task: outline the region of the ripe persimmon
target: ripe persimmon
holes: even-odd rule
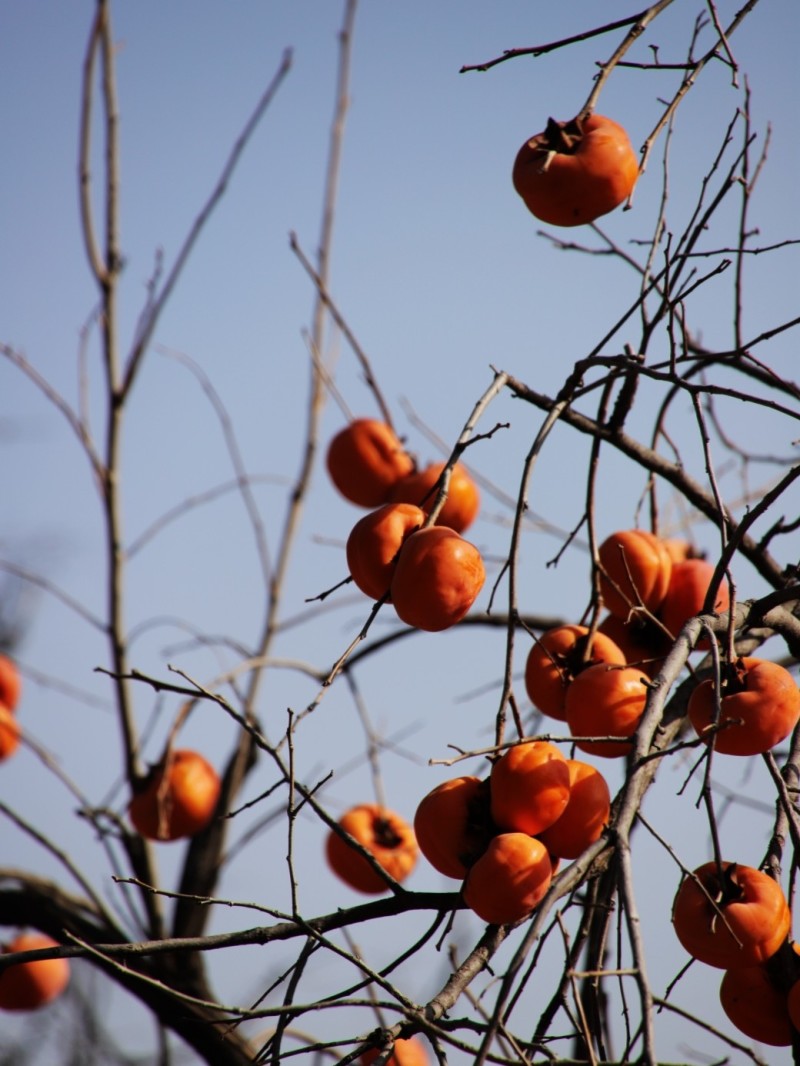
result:
[[[213,766],[198,752],[186,749],[170,751],[165,760],[154,766],[140,788],[134,793],[128,808],[128,815],[135,829],[145,838],[165,842],[194,835],[207,826],[213,816],[220,793],[220,778]]]
[[[567,725],[573,737],[632,737],[638,726],[645,708],[648,690],[640,669],[633,667],[619,667],[597,664],[578,675],[568,689],[566,700]],[[622,757],[632,752],[632,742],[597,740],[575,740],[576,747],[587,753],[606,758]]]
[[[399,1038],[394,1042],[392,1053],[386,1061],[386,1066],[429,1066],[430,1060],[422,1040],[416,1036],[408,1038]],[[377,1049],[370,1049],[360,1056],[360,1066],[371,1066],[381,1052]]]
[[[463,465],[458,462],[452,468],[446,501],[436,519],[436,524],[450,527],[461,534],[474,522],[480,508],[480,493],[474,480]],[[414,503],[419,506],[429,515],[438,494],[433,490],[445,467],[444,462],[436,462],[405,476],[395,483],[390,496],[391,501]]]
[[[537,838],[521,832],[500,833],[492,839],[484,853],[470,868],[463,886],[463,897],[468,906],[485,922],[500,925],[519,921],[529,915],[545,895],[552,879],[552,864],[546,848]]]
[[[0,703],[6,706],[9,711],[14,711],[18,703],[21,691],[21,676],[15,661],[0,652]]]
[[[38,1009],[58,997],[64,990],[69,982],[70,966],[67,958],[55,958],[12,964],[0,974],[0,1009],[8,1011],[30,1011]],[[32,932],[17,935],[4,949],[4,954],[57,947],[58,943],[47,935]]]
[[[599,624],[598,631],[615,642],[622,652],[626,663],[641,669],[643,673],[652,678],[657,674],[671,647],[671,641],[657,623],[635,611],[627,621],[612,614],[607,614]]]
[[[374,508],[388,502],[391,489],[397,481],[413,471],[413,461],[392,428],[383,422],[366,417],[355,420],[334,436],[329,445],[326,460],[328,471],[334,485],[345,498],[359,506]]]
[[[465,616],[477,597],[485,581],[485,570],[479,550],[450,528],[438,525],[417,530],[404,541],[399,554],[391,584],[391,599],[398,616],[409,625],[428,631],[441,631],[455,624]]]
[[[614,209],[629,196],[637,180],[639,163],[624,127],[612,120],[597,113],[563,122],[549,118],[546,128],[523,144],[515,159],[512,175],[513,185],[532,214],[543,221],[557,226],[572,226],[589,223]]]
[[[0,762],[12,756],[20,745],[21,728],[16,718],[4,704],[0,702]]]
[[[426,795],[419,803],[414,817],[414,831],[421,852],[436,870],[448,877],[463,879],[469,867],[485,849],[492,835],[489,801],[488,783],[474,776],[463,776],[443,782]]]
[[[654,534],[636,529],[615,532],[605,539],[598,549],[600,568],[600,588],[604,603],[609,612],[625,620],[633,609],[640,605],[652,613],[657,612],[666,594],[669,584],[672,567],[671,557],[661,541]]]
[[[553,744],[546,741],[521,742],[509,748],[493,764],[490,777],[491,787],[491,812],[493,821],[501,830],[526,833],[534,837],[556,821],[566,808],[570,794],[570,776],[566,756]]]
[[[567,759],[569,774],[569,799],[562,813],[556,821],[537,835],[552,857],[573,859],[580,855],[588,846],[598,840],[608,822],[610,813],[610,793],[607,782],[601,772],[592,765],[578,760]]]
[[[719,998],[726,1015],[738,1030],[753,1040],[772,1046],[789,1046],[792,1042],[792,1027],[786,994],[773,984],[765,967],[758,965],[725,970],[719,989]]]
[[[565,700],[569,684],[583,670],[599,662],[625,665],[626,659],[622,650],[611,637],[599,632],[594,635],[588,656],[587,647],[589,630],[586,626],[566,624],[546,630],[531,648],[526,659],[525,674],[525,688],[530,699],[543,714],[560,721],[566,721]]]
[[[692,558],[673,564],[668,588],[659,610],[659,618],[672,636],[676,637],[683,626],[689,619],[701,613],[715,569],[713,565],[704,559]],[[728,610],[730,603],[728,583],[724,581],[718,589],[712,609],[715,614]],[[698,650],[708,649],[708,637],[702,637],[696,646]]]
[[[419,507],[408,503],[389,503],[367,514],[354,525],[346,543],[346,557],[351,576],[359,589],[371,598],[377,600],[389,591],[397,557],[402,544],[411,533],[422,526],[425,520],[425,514]]]
[[[682,880],[673,903],[672,922],[678,939],[688,953],[705,964],[723,969],[731,969],[763,963],[777,951],[788,935],[791,925],[791,914],[780,884],[761,870],[734,863],[708,861]]]
[[[800,689],[789,671],[777,663],[752,657],[742,657],[731,666],[723,668],[719,721],[724,727],[718,730],[712,729],[718,707],[713,679],[703,680],[691,693],[687,709],[689,719],[699,737],[717,751],[726,754],[745,756],[764,753],[789,736],[800,718]]]
[[[398,814],[377,804],[365,803],[351,808],[339,820],[339,826],[374,857],[379,864],[395,881],[402,882],[412,872],[418,857],[418,847],[412,827]],[[366,894],[379,894],[390,890],[388,883],[345,838],[331,829],[326,840],[326,857],[333,872],[352,888]]]

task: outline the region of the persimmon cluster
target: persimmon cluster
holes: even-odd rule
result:
[[[790,942],[791,912],[780,884],[764,871],[731,862],[709,861],[684,877],[673,902],[672,921],[678,939],[693,958],[711,967],[724,970],[719,991],[721,1004],[730,1021],[747,1037],[772,1046],[789,1046],[800,1029],[800,962],[797,945]]]
[[[424,797],[417,808],[414,825],[420,850],[439,873],[463,881],[463,897],[468,906],[486,922],[497,924],[514,923],[528,916],[543,898],[561,859],[574,859],[601,836],[610,813],[610,793],[603,775],[588,763],[568,758],[551,742],[534,740],[511,746],[494,762],[488,779],[468,775],[444,782]]]
[[[333,484],[345,498],[358,505],[375,508],[356,523],[347,539],[346,552],[350,574],[357,587],[372,599],[390,601],[402,622],[426,631],[440,631],[452,627],[468,613],[485,582],[485,569],[479,550],[460,535],[475,519],[481,502],[478,488],[464,467],[457,462],[451,471],[446,499],[432,526],[429,519],[446,464],[435,462],[418,471],[391,428],[386,423],[364,418],[353,421],[333,438],[327,451],[327,465]]]

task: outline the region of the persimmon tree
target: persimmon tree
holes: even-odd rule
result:
[[[154,1021],[153,1060],[240,1063],[402,1061],[407,1040],[432,1062],[659,1063],[681,1041],[723,1061],[800,1061],[800,1031],[790,1009],[800,976],[790,923],[800,825],[798,818],[800,603],[797,542],[800,464],[784,456],[799,436],[800,388],[781,363],[797,308],[751,331],[749,269],[796,270],[796,239],[759,244],[757,183],[768,163],[767,136],[752,123],[750,88],[736,49],[760,3],[751,0],[734,13],[713,2],[683,12],[684,54],[664,57],[652,42],[670,0],[618,20],[463,65],[462,79],[492,78],[509,64],[558,60],[588,40],[606,57],[587,71],[573,115],[519,133],[534,182],[578,159],[614,79],[631,78],[653,117],[633,170],[600,210],[539,231],[541,263],[560,257],[623,268],[610,314],[587,351],[559,352],[561,387],[546,393],[531,366],[492,352],[482,385],[430,474],[416,452],[440,432],[409,407],[382,391],[381,361],[361,348],[357,318],[337,302],[332,256],[357,2],[344,2],[318,253],[311,257],[293,232],[288,251],[314,302],[305,341],[310,376],[305,397],[282,391],[280,367],[272,378],[278,404],[304,426],[300,454],[281,456],[282,517],[268,521],[234,423],[211,379],[191,356],[170,353],[209,402],[234,479],[190,500],[176,494],[169,510],[134,538],[125,523],[127,421],[153,360],[163,316],[223,196],[236,196],[236,167],[293,75],[290,52],[279,63],[172,263],[156,264],[133,335],[124,336],[118,304],[126,282],[115,43],[110,0],[97,2],[83,65],[78,181],[83,250],[99,303],[81,338],[79,396],[61,393],[18,345],[3,341],[4,372],[21,375],[66,425],[95,485],[102,525],[102,608],[93,608],[10,556],[4,558],[3,650],[13,664],[26,635],[11,596],[30,585],[96,634],[100,673],[117,727],[95,754],[107,775],[101,785],[74,780],[36,728],[36,686],[47,666],[35,663],[1,733],[21,737],[0,750],[0,813],[4,822],[0,912],[5,941],[30,928],[56,944],[0,956],[0,983],[21,963],[69,959],[74,980],[52,1005],[78,1045],[112,1061],[133,1061],[88,990],[112,985]],[[130,617],[134,565],[176,521],[201,529],[212,497],[244,512],[256,560],[249,588],[255,631],[246,639],[193,628],[189,643],[166,646],[157,669],[137,662],[137,640],[161,608]],[[387,476],[328,525],[330,583],[299,602],[290,579],[308,564],[304,517],[321,485],[349,483],[359,459],[340,431],[369,418],[390,445]],[[380,729],[375,705],[396,688],[416,721],[439,713],[425,702],[432,675],[443,670],[460,697],[459,664],[478,660],[487,686],[447,720],[448,749]],[[707,1013],[724,973],[682,950],[694,937],[731,937],[724,955],[764,966],[743,983],[768,998],[757,1037]],[[710,130],[711,163],[672,155],[673,138],[720,64],[729,77],[725,124]],[[75,814],[69,841],[53,834],[48,814],[2,788],[5,766],[25,757],[30,791],[46,776]],[[581,607],[573,613],[536,596],[537,570],[584,580]],[[415,571],[427,543],[444,552],[442,584],[471,567],[458,601],[438,610],[439,571]],[[631,245],[615,239],[611,210],[635,209],[645,183],[658,189]],[[541,469],[561,463],[562,511],[543,520],[535,505]],[[205,793],[179,796],[176,774],[192,746],[203,756]],[[766,878],[778,903],[737,925],[749,884]],[[514,440],[513,494],[500,487],[491,454]],[[700,900],[676,934],[669,907],[681,883]],[[733,733],[769,706],[753,747],[714,742]],[[585,781],[588,838],[575,818],[551,830]],[[673,211],[669,183],[678,166],[693,195],[689,211]],[[6,1039],[0,1015],[3,1061],[23,1061],[25,1021]],[[14,862],[14,839],[46,856],[48,874]],[[359,394],[341,392],[336,371],[348,359],[360,368]],[[87,701],[76,745],[91,743],[100,710]],[[699,733],[686,715],[701,682],[709,692]],[[757,658],[782,668],[751,687],[747,664]],[[519,223],[537,229],[538,196],[524,194]],[[505,517],[482,525],[476,485]],[[393,503],[402,517],[391,527],[365,515]],[[547,560],[532,544],[545,527],[558,544]],[[636,507],[620,510],[619,481],[635,486]],[[738,828],[746,806],[759,808],[758,830]],[[442,524],[449,496],[462,502],[452,528]],[[599,718],[601,707],[626,701],[626,717]],[[363,561],[379,525],[383,555]],[[416,755],[413,791],[397,783]],[[417,861],[410,829],[421,801]],[[516,896],[517,862],[525,864],[525,893]],[[155,804],[131,820],[130,800]],[[579,291],[563,314],[581,314]]]

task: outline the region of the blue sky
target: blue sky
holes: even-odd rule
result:
[[[598,5],[447,0],[389,5],[362,0],[356,22],[351,90],[331,267],[331,292],[372,362],[399,426],[423,459],[440,458],[407,411],[451,445],[497,366],[550,394],[636,297],[636,276],[617,262],[555,251],[513,191],[509,175],[516,149],[551,116],[570,118],[589,95],[596,61],[607,58],[620,36],[611,34],[535,60],[519,59],[482,74],[458,70],[516,47],[554,40],[596,25]],[[249,146],[161,321],[128,413],[122,470],[128,543],[174,505],[233,478],[220,426],[196,379],[170,353],[190,355],[214,385],[232,421],[272,545],[280,532],[287,484],[297,472],[309,361],[304,341],[314,294],[288,242],[292,230],[310,258],[317,246],[341,3],[175,0],[167,4],[119,2],[113,10],[121,126],[122,350],[129,345],[160,248],[168,269],[286,46],[293,49],[293,67]],[[0,340],[23,353],[70,403],[78,398],[81,334],[97,303],[80,235],[76,173],[80,75],[93,3],[33,0],[5,7],[0,42],[0,133],[6,156],[0,172]],[[162,676],[170,662],[205,680],[233,664],[230,650],[198,648],[191,634],[227,635],[249,646],[256,640],[263,608],[253,537],[238,495],[229,493],[177,521],[130,563],[127,608],[134,666]],[[0,557],[38,573],[98,614],[104,609],[100,510],[87,465],[64,421],[16,369],[0,360]],[[730,43],[742,70],[738,90],[723,63],[711,63],[677,114],[669,170],[668,229],[680,233],[748,79],[758,145],[771,122],[770,153],[751,210],[760,245],[798,236],[797,7],[789,0],[762,1]],[[406,813],[446,772],[425,766],[454,743],[473,748],[489,741],[503,641],[494,633],[415,637],[363,666],[358,679],[376,729],[401,740],[381,758],[388,797]],[[65,684],[103,703],[109,690],[93,668],[108,661],[101,637],[49,594],[26,598],[26,631],[18,652],[28,674],[22,721],[96,801],[123,807],[111,712],[64,693]],[[344,577],[343,543],[359,512],[337,497],[319,466],[286,588],[286,617],[308,610],[303,601]],[[363,741],[347,692],[327,695],[297,754],[307,779],[338,771],[325,795],[334,811],[360,799],[372,788],[366,765],[347,766]],[[0,794],[64,840],[95,877],[104,876],[103,858],[59,788],[29,751],[2,767]],[[588,600],[588,562],[578,548],[547,569],[561,542],[548,533],[527,533],[520,570],[526,610],[579,617]],[[560,529],[571,529],[583,510],[587,443],[559,427],[536,470],[530,506]],[[483,428],[508,420],[512,426],[469,452],[475,471],[515,497],[522,461],[541,420],[536,412],[504,396],[491,406]],[[305,626],[288,629],[276,653],[321,668],[334,661],[366,617],[367,601],[347,591]],[[677,84],[675,72],[616,71],[597,107],[626,126],[638,150]],[[797,268],[789,249],[747,262],[746,337],[796,314]],[[225,875],[230,897],[283,899],[282,840],[268,835],[249,847]],[[662,187],[662,137],[636,192],[633,209],[601,220],[604,231],[626,249],[651,236]],[[608,456],[599,478],[601,534],[632,525],[644,480],[630,465]],[[688,307],[692,326],[708,345],[730,345],[732,298],[728,277],[706,285]],[[644,61],[652,42],[664,63],[684,58],[695,15],[705,8],[683,3],[658,20],[636,53]],[[264,689],[262,713],[273,733],[317,691],[307,677],[275,670]],[[355,901],[342,887],[315,877],[322,831],[309,819],[302,839],[308,914]],[[489,494],[471,536],[494,567],[479,607],[506,551],[511,510]],[[236,1002],[254,990],[272,963],[217,959],[222,998]],[[765,415],[734,426],[742,441],[761,451],[792,455],[788,426]],[[344,342],[338,341],[337,387],[355,414],[374,414],[374,403]],[[232,740],[229,723],[202,707],[189,724],[186,741],[220,754]],[[664,985],[681,964],[662,905],[663,926],[652,925],[655,979]],[[177,706],[137,693],[142,725],[157,711],[152,755]],[[93,328],[86,349],[93,426],[101,429],[100,370]],[[775,339],[764,356],[779,372],[795,373],[796,341],[791,333]],[[693,468],[703,470],[696,430],[686,410],[673,428]],[[24,838],[13,837],[14,862],[53,874],[52,863]],[[703,1035],[663,1025],[664,1057],[687,1044],[707,1050]],[[654,811],[678,804],[680,825],[699,818],[689,799],[675,800],[677,766]],[[707,235],[712,249],[735,239],[736,214],[731,208]],[[657,861],[667,884],[675,871],[643,844],[642,892]],[[685,860],[701,862],[707,844],[701,822],[685,843]],[[119,1039],[134,1044],[141,1036],[117,999]],[[753,813],[753,846],[745,861],[760,859],[766,822]],[[342,413],[329,401],[322,426],[325,440],[341,426]],[[743,566],[740,595],[759,595],[760,580]],[[632,423],[644,435],[657,399],[649,398]],[[100,206],[101,141],[95,128],[95,205]],[[751,464],[749,488],[766,483],[775,470]],[[418,870],[413,887],[443,887],[431,870]],[[638,339],[634,325],[612,341],[612,354]],[[622,18],[630,7],[607,0],[602,18]],[[702,992],[702,978],[688,976],[684,1002]],[[697,528],[699,546],[714,551],[715,532]],[[165,847],[162,861],[167,882],[178,853]],[[723,487],[736,500],[743,487],[731,473]],[[725,22],[740,6],[726,0],[716,5]],[[270,782],[266,770],[248,786],[254,796]],[[664,492],[665,517],[680,518]],[[465,918],[462,942],[478,932]],[[218,927],[244,924],[227,913]]]

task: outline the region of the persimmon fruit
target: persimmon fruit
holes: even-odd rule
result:
[[[440,631],[451,627],[465,616],[477,597],[485,581],[485,571],[481,555],[477,548],[449,527],[435,525],[415,531],[403,542],[391,581],[391,598],[397,615],[409,625],[428,631]]]
[[[20,673],[15,661],[0,652],[0,703],[13,712],[17,705],[20,697],[22,684]]]
[[[473,523],[480,509],[480,492],[473,478],[461,463],[456,462],[451,471],[447,498],[436,519],[436,524],[450,527],[461,534]],[[437,493],[434,489],[445,468],[445,462],[436,462],[407,475],[396,482],[391,492],[390,500],[416,504],[429,514],[434,505]]]
[[[363,516],[353,527],[346,543],[346,555],[349,571],[357,587],[372,599],[378,600],[389,591],[398,553],[406,538],[425,523],[425,514],[419,507],[408,503],[389,503]]]
[[[33,1011],[55,1000],[65,989],[70,979],[70,963],[65,957],[16,963],[0,973],[0,1009],[7,1011]],[[32,932],[19,934],[6,945],[4,953],[29,951],[57,947],[58,943],[47,935]]]
[[[659,610],[659,618],[671,635],[675,638],[683,626],[689,619],[701,613],[715,570],[714,566],[704,559],[692,558],[673,564],[668,588]],[[728,610],[730,603],[728,584],[724,581],[718,589],[712,609],[715,614]],[[696,646],[699,650],[708,649],[708,638],[703,636]]]
[[[413,471],[414,465],[394,431],[388,424],[374,419],[360,418],[353,421],[333,437],[329,445],[326,458],[327,469],[335,487],[348,501],[363,507],[375,508],[389,501],[390,492],[397,481]]]
[[[638,726],[645,708],[648,690],[640,669],[633,667],[615,667],[600,663],[591,667],[577,676],[568,689],[566,700],[567,725],[573,737],[632,737]],[[575,740],[576,747],[584,752],[605,758],[617,758],[632,753],[632,742],[597,739],[598,740]]]
[[[751,1039],[772,1046],[790,1046],[793,1037],[792,1026],[786,994],[773,984],[765,967],[758,965],[725,970],[719,989],[719,998],[726,1015],[739,1031]]]
[[[443,782],[427,794],[419,803],[414,817],[414,830],[420,851],[437,871],[450,878],[463,879],[471,865],[485,849],[493,833],[490,817],[488,783],[475,776],[463,776]]]
[[[533,704],[544,714],[559,721],[566,721],[565,703],[568,686],[580,672],[592,665],[602,662],[624,665],[626,661],[624,653],[614,640],[606,634],[597,632],[592,639],[591,648],[587,649],[589,630],[587,626],[566,624],[546,630],[530,649],[526,661],[524,678],[526,691]]]
[[[546,128],[526,141],[518,151],[511,174],[514,187],[531,213],[544,222],[560,226],[572,226],[589,223],[614,209],[630,195],[637,180],[639,164],[624,127],[609,118],[596,113],[562,122],[549,118]]]
[[[509,832],[496,835],[483,854],[470,868],[463,886],[463,897],[469,908],[487,923],[502,925],[516,922],[528,916],[545,895],[552,879],[552,865],[546,847],[536,838],[522,832]]]
[[[416,864],[419,850],[412,827],[398,814],[377,804],[366,803],[353,806],[339,820],[339,826],[376,859],[379,865],[398,883],[407,878]],[[331,829],[326,840],[326,855],[329,866],[338,877],[352,888],[365,894],[379,894],[389,891],[389,884],[370,864],[366,858],[350,845],[345,838]]]
[[[399,1038],[394,1042],[392,1053],[388,1058],[386,1066],[429,1066],[430,1060],[423,1041],[417,1037]],[[378,1049],[371,1049],[361,1054],[359,1061],[361,1066],[370,1066],[382,1052]]]
[[[693,875],[684,877],[673,901],[672,920],[677,938],[688,953],[705,964],[722,969],[731,969],[763,963],[777,951],[788,935],[791,925],[791,914],[780,884],[765,873],[752,867],[724,861],[719,868],[715,861],[709,861],[695,870]]]
[[[491,812],[493,821],[501,830],[525,833],[534,836],[553,824],[561,815],[568,804],[570,793],[570,776],[566,757],[558,747],[548,741],[530,741],[517,744],[510,748],[493,764],[490,777],[491,787]]]
[[[604,776],[595,766],[579,760],[567,759],[569,775],[569,799],[563,811],[556,821],[537,835],[552,857],[571,859],[578,857],[588,846],[600,838],[610,816],[610,791]]]
[[[660,669],[673,643],[653,619],[641,616],[641,612],[633,612],[628,621],[609,613],[601,621],[598,627],[598,632],[611,639],[623,653],[625,663],[638,668],[649,677],[654,677]]]
[[[4,704],[0,702],[0,762],[10,758],[20,746],[21,728],[16,717]]]
[[[143,837],[156,841],[167,842],[195,835],[207,826],[213,816],[220,793],[220,778],[213,766],[198,752],[187,749],[175,749],[152,769],[141,787],[134,793],[128,808],[128,815],[134,827]]]
[[[670,555],[657,536],[646,531],[633,529],[615,532],[604,540],[598,550],[600,569],[600,588],[604,603],[609,612],[626,620],[633,609],[643,607],[654,615],[663,601],[668,589],[673,564]]]
[[[800,718],[800,690],[792,675],[781,664],[752,657],[743,657],[723,670],[723,686],[721,694],[719,722],[725,728],[713,729],[717,707],[715,688],[712,678],[703,681],[692,691],[687,709],[689,719],[699,737],[707,744],[713,744],[715,750],[724,754],[747,756],[767,752],[791,734]]]

